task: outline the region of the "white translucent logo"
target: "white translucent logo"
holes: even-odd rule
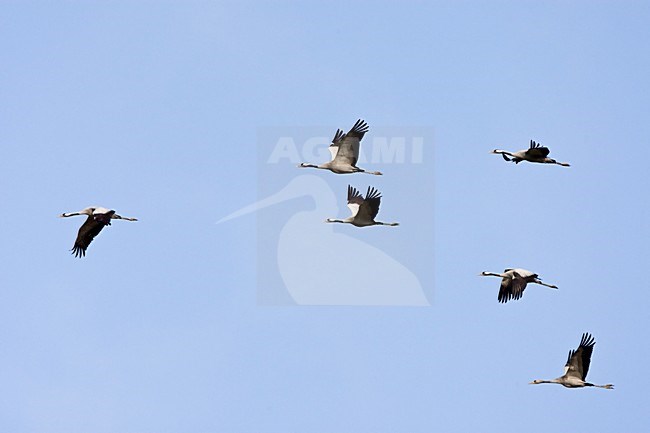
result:
[[[400,164],[408,163],[420,165],[423,161],[423,148],[424,138],[420,136],[410,138],[408,143],[406,137],[376,137],[368,141],[359,151],[359,164],[371,163]],[[279,164],[287,161],[295,164],[305,161],[326,161],[330,155],[328,148],[331,139],[324,137],[312,137],[298,144],[294,137],[284,136],[278,139],[266,162],[270,164]],[[365,156],[369,153],[371,156],[370,160]],[[365,151],[366,148],[372,149],[369,152]]]
[[[402,230],[402,226],[358,228],[350,225],[324,223],[326,218],[344,218],[350,215],[346,200],[346,190],[348,182],[364,193],[368,185],[378,186],[376,178],[358,174],[338,175],[322,170],[308,172],[295,166],[303,161],[326,162],[331,157],[328,148],[331,139],[313,134],[313,129],[292,130],[292,135],[287,135],[286,127],[258,131],[259,146],[258,165],[258,192],[259,200],[222,218],[218,224],[233,224],[232,220],[252,214],[257,216],[258,241],[257,250],[258,301],[267,305],[352,305],[383,306],[429,306],[431,277],[426,292],[423,288],[422,275],[417,275],[408,265],[409,261],[390,253],[391,249],[376,242],[391,230]],[[363,140],[358,163],[389,164],[388,175],[380,177],[383,183],[400,182],[409,188],[408,181],[402,180],[392,167],[407,166],[401,169],[411,175],[414,167],[424,164],[426,134],[381,135],[373,137],[368,134]],[[389,197],[382,205],[380,215],[391,221],[401,221],[397,206],[391,207]],[[409,242],[396,231],[398,241]],[[430,170],[422,170],[432,177]]]

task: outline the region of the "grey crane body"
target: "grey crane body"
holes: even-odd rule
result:
[[[549,380],[542,380],[538,379],[529,383],[532,384],[552,383],[562,385],[568,388],[597,387],[607,389],[614,389],[614,384],[598,385],[586,381],[586,377],[588,373],[595,342],[594,338],[588,333],[583,333],[578,349],[570,350],[568,356],[565,366],[565,374],[555,379]]]
[[[502,278],[502,280],[498,296],[498,301],[501,303],[507,303],[510,299],[517,300],[522,297],[527,284],[532,283],[541,285],[558,290],[557,286],[544,283],[538,275],[530,271],[519,268],[515,268],[513,269],[505,269],[503,273],[496,273],[484,271],[479,275],[484,276],[494,276]]]
[[[340,128],[336,133],[329,148],[332,156],[332,160],[326,163],[318,165],[310,163],[301,163],[298,167],[305,168],[310,168],[325,169],[337,174],[344,174],[363,173],[377,175],[383,175],[378,171],[368,171],[356,166],[359,156],[360,142],[369,128],[365,121],[359,119],[346,135]]]
[[[328,218],[325,222],[332,223],[344,223],[351,224],[357,227],[366,227],[376,225],[397,226],[399,223],[387,223],[374,220],[378,213],[381,199],[381,194],[375,189],[369,186],[365,198],[353,187],[348,184],[348,207],[352,213],[350,217],[343,219],[336,219]]]
[[[88,207],[80,211],[69,213],[62,213],[59,217],[68,217],[82,215],[87,215],[86,220],[79,229],[73,248],[71,249],[72,253],[76,257],[80,258],[85,256],[87,248],[93,240],[101,231],[105,227],[111,224],[111,220],[116,219],[130,221],[137,221],[137,218],[123,217],[117,214],[112,210],[101,207]]]
[[[501,154],[504,159],[509,162],[513,162],[517,164],[522,161],[526,161],[534,163],[556,164],[562,166],[569,167],[570,164],[557,161],[548,157],[550,150],[546,147],[532,140],[531,139],[529,149],[513,152],[497,149],[490,152],[496,154]]]

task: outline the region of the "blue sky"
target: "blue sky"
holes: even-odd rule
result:
[[[14,432],[174,433],[179,432],[477,432],[553,431],[638,432],[647,430],[648,380],[641,367],[650,357],[644,331],[647,327],[648,199],[645,161],[650,157],[647,95],[650,90],[649,5],[643,2],[262,2],[6,2],[0,3],[0,239],[2,243],[0,283],[0,430]],[[346,217],[345,187],[375,185],[384,193],[380,217],[401,222],[400,227],[335,227],[335,231],[380,250],[411,269],[422,282],[430,307],[404,307],[263,305],[260,295],[277,251],[260,249],[298,211],[319,209],[319,203],[300,197],[220,224],[216,222],[306,174],[328,183],[337,199],[338,213],[317,218]],[[420,165],[376,164],[383,178],[300,171],[291,163],[266,168],[260,162],[273,144],[261,139],[269,128],[295,134],[316,129],[329,138],[338,126],[346,130],[361,117],[371,125],[367,137],[422,128],[433,132]],[[615,391],[526,385],[531,379],[559,377],[569,349],[576,347],[583,332],[591,332],[597,341],[588,378],[596,383],[615,383]],[[97,204],[140,219],[137,223],[117,221],[100,234],[81,261],[68,254],[83,219],[58,219],[56,215]],[[477,277],[482,270],[500,271],[507,267],[529,268],[560,288],[529,287],[521,301],[497,304],[498,279]],[[509,164],[488,152],[495,148],[524,149],[531,138],[551,147],[551,155],[573,167]],[[377,266],[361,256],[351,265],[371,273]]]

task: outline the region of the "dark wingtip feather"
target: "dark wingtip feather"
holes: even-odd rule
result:
[[[344,131],[340,129],[337,129],[337,131],[332,141],[333,143],[337,143],[342,139],[344,138]]]
[[[78,258],[80,258],[85,257],[85,253],[86,253],[85,249],[82,248],[78,246],[74,246],[73,249],[70,250],[73,255]]]
[[[348,197],[348,203],[352,201],[353,199],[362,197],[358,190],[350,185],[348,185],[348,194],[347,199]]]
[[[373,187],[369,186],[367,190],[366,196],[365,198],[366,200],[376,198],[381,198],[381,193]]]
[[[368,133],[369,128],[368,124],[363,120],[362,119],[358,119],[348,134],[353,136],[356,135],[363,136],[367,131]]]
[[[575,352],[575,350],[569,350],[569,351],[566,363],[568,366],[570,363],[570,361]]]
[[[595,344],[595,340],[593,336],[589,333],[583,333],[581,340],[580,346],[586,346],[584,347],[594,346]]]

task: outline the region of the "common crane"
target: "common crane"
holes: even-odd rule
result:
[[[531,140],[530,145],[528,149],[512,153],[512,152],[496,149],[490,152],[496,154],[501,154],[506,161],[511,161],[517,164],[522,161],[526,161],[534,163],[540,163],[555,164],[567,167],[571,166],[568,163],[558,162],[552,158],[548,158],[550,151],[547,147],[543,146],[535,141]]]
[[[349,131],[346,135],[342,130],[338,129],[329,148],[332,156],[332,160],[326,163],[319,165],[308,163],[301,163],[298,167],[305,168],[311,168],[326,169],[338,174],[363,173],[377,175],[383,175],[378,171],[367,171],[356,166],[359,156],[360,142],[365,134],[370,128],[364,120],[359,119]]]
[[[86,250],[92,241],[101,231],[104,227],[111,224],[111,219],[117,219],[131,221],[137,221],[137,218],[123,217],[117,214],[112,210],[101,207],[88,207],[80,211],[60,214],[60,217],[68,217],[80,215],[87,215],[87,218],[80,228],[71,253],[80,258],[85,256]]]
[[[365,199],[362,197],[358,190],[348,184],[348,208],[353,212],[351,216],[343,220],[328,218],[325,222],[332,223],[348,223],[358,227],[365,227],[375,225],[397,226],[399,223],[387,223],[376,221],[375,220],[379,210],[381,198],[381,194],[373,187],[368,187]]]
[[[534,380],[529,384],[554,383],[560,384],[567,388],[596,387],[608,389],[613,389],[614,385],[610,384],[602,385],[598,385],[586,382],[586,377],[590,366],[591,358],[595,342],[594,338],[588,333],[583,333],[579,347],[575,350],[570,350],[565,367],[565,375],[551,380]]]
[[[550,285],[542,282],[538,275],[530,271],[519,268],[513,269],[505,269],[503,273],[495,273],[484,271],[479,275],[484,276],[494,276],[502,278],[502,280],[498,296],[498,301],[501,303],[506,303],[509,299],[517,300],[522,297],[524,291],[528,283],[533,283],[543,285],[549,288],[558,289],[558,287],[554,285]]]

